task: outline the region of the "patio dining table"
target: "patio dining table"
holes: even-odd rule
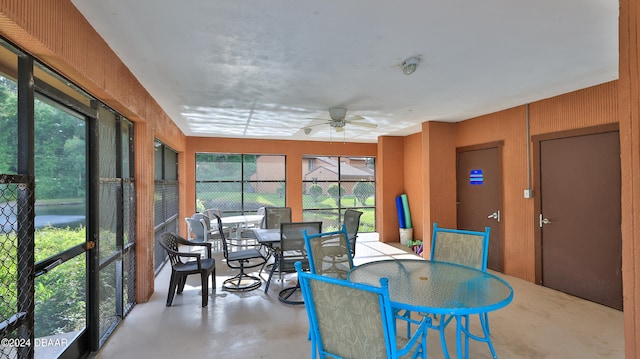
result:
[[[239,241],[241,238],[241,230],[247,227],[252,224],[259,224],[262,220],[264,216],[262,215],[237,215],[235,216],[222,217],[221,220],[222,224],[225,226],[234,228],[236,232],[236,237]]]
[[[279,244],[281,236],[280,233],[280,229],[271,229],[257,228],[253,230],[257,239],[260,244],[266,245],[273,248],[275,244]]]
[[[280,229],[274,229],[254,228],[253,231],[258,243],[264,246],[268,251],[268,258],[272,256],[276,255],[276,251],[279,246],[280,242]],[[269,266],[273,266],[272,262]]]
[[[395,308],[426,314],[454,316],[456,323],[456,349],[458,358],[468,358],[468,338],[488,343],[493,357],[497,358],[490,336],[486,321],[481,321],[482,335],[473,335],[467,326],[468,320],[462,320],[465,316],[485,313],[499,309],[509,304],[513,298],[513,289],[505,280],[493,274],[472,268],[455,264],[421,259],[394,259],[370,262],[352,268],[348,275],[348,280],[378,286],[380,278],[384,277],[388,278],[390,298]],[[443,335],[441,341],[444,353],[448,358],[448,351]],[[462,344],[463,335],[466,344],[463,355]]]

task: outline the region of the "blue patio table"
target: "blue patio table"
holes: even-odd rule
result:
[[[483,332],[482,336],[471,334],[468,328],[468,318],[465,322],[462,318],[468,315],[484,313],[499,309],[509,304],[513,298],[513,289],[506,281],[493,274],[472,268],[455,264],[421,259],[395,259],[370,262],[352,268],[348,275],[348,280],[378,286],[380,278],[385,277],[389,279],[390,298],[395,308],[429,314],[454,316],[456,323],[456,349],[458,358],[468,357],[468,338],[488,343],[493,357],[497,358],[491,340],[486,321],[481,321]],[[448,351],[443,335],[441,339],[444,353],[448,358]],[[462,349],[462,338],[464,334],[466,344],[463,356]]]

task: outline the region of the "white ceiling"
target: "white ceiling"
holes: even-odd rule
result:
[[[419,132],[423,121],[459,121],[613,80],[618,78],[618,2],[607,0],[396,0],[271,0],[71,0],[183,132],[188,136],[231,137],[329,141],[375,142],[380,135],[406,135]],[[310,135],[304,135],[303,127],[328,121],[330,107],[346,107],[349,115],[364,116],[359,122],[377,123],[375,130],[347,123],[346,131],[337,134],[329,125],[315,125]],[[419,56],[421,61],[415,73],[408,76],[402,73],[400,64],[409,56]]]

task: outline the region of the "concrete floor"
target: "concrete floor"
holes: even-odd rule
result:
[[[208,307],[200,307],[201,293],[196,275],[189,280],[182,295],[176,295],[172,307],[165,306],[169,277],[168,267],[163,268],[155,282],[155,292],[149,302],[136,305],[97,354],[98,359],[203,357],[233,359],[248,358],[310,358],[310,344],[307,339],[308,325],[304,306],[291,306],[280,303],[276,297],[280,289],[295,283],[295,277],[287,275],[281,283],[275,276],[267,295],[262,288],[250,292],[240,293],[225,291],[220,287],[224,279],[234,274],[221,259],[217,261],[217,288],[211,294]],[[580,359],[624,359],[623,312],[606,307],[512,277],[500,275],[514,287],[514,300],[509,306],[490,314],[492,338],[498,357],[506,359],[541,359],[545,358]],[[399,245],[389,245],[379,242],[376,234],[365,234],[358,238],[355,265],[388,256],[397,257],[414,256]],[[428,352],[429,358],[444,358],[437,333],[433,330],[429,335]],[[473,342],[470,346],[470,358],[491,358],[486,344]],[[454,343],[452,326],[449,343]],[[472,328],[478,324],[472,321]]]

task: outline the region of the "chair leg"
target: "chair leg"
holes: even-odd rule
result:
[[[170,282],[166,305],[167,307],[171,306],[176,290],[177,284],[177,280],[175,272],[171,272]]]
[[[206,307],[208,304],[208,289],[209,273],[205,270],[204,269],[201,273],[201,277],[202,297],[202,307]]]
[[[265,288],[264,293],[267,293],[268,290],[270,285],[271,280],[277,265],[278,265],[278,258],[276,255],[275,260],[271,268],[268,279],[267,279]]]
[[[186,284],[187,276],[183,276],[185,275],[181,276],[179,280],[178,279],[178,284],[177,293],[180,294],[182,293]]]

